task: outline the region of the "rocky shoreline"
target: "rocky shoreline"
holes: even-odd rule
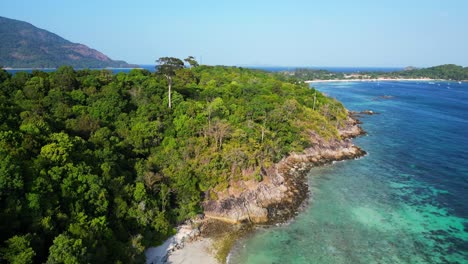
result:
[[[367,153],[353,144],[351,139],[365,133],[359,125],[359,121],[350,115],[344,126],[339,129],[341,140],[334,139],[329,141],[323,139],[316,134],[311,134],[311,147],[300,153],[293,153],[270,168],[264,170],[262,181],[242,181],[231,183],[227,190],[217,193],[217,199],[205,201],[203,205],[206,218],[219,220],[231,223],[273,224],[286,221],[295,215],[297,210],[309,194],[307,181],[305,176],[311,168],[337,161],[359,158]]]
[[[177,234],[166,241],[163,245],[146,250],[147,263],[209,263],[224,262],[228,252],[235,240],[250,230],[253,224],[274,224],[286,222],[295,216],[309,196],[309,188],[306,176],[310,168],[338,161],[357,158],[364,156],[366,152],[353,144],[351,139],[366,133],[359,125],[360,123],[356,116],[371,114],[365,111],[359,113],[353,112],[348,112],[348,118],[338,130],[341,139],[325,140],[313,132],[310,136],[311,146],[301,153],[293,153],[270,168],[263,170],[262,181],[258,182],[254,180],[246,181],[231,182],[229,188],[225,191],[216,193],[217,200],[208,200],[203,203],[204,211],[204,216],[197,219],[193,219],[178,227]]]

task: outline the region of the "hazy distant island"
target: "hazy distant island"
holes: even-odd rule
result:
[[[104,68],[109,67],[120,68],[137,67],[122,61],[112,60],[107,56],[100,52],[85,45],[71,42],[55,34],[22,21],[0,17],[0,65],[7,68],[37,68],[41,69],[48,68],[57,68],[63,65],[69,65],[75,68]]]

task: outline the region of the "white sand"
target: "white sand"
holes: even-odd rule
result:
[[[164,263],[170,250],[174,247],[174,237],[172,237],[167,240],[161,245],[157,247],[152,247],[145,250],[146,262],[146,264],[157,264]]]
[[[401,79],[383,78],[379,78],[377,79],[350,79],[330,80],[313,80],[303,81],[306,83],[317,83],[336,82],[368,82],[387,81],[443,81],[445,80],[437,79],[421,78],[405,79]]]
[[[190,223],[181,225],[177,229],[177,233],[165,241],[162,245],[155,247],[151,247],[145,250],[146,264],[160,264],[164,263],[191,264],[196,264],[200,263],[207,264],[218,264],[211,250],[213,241],[209,238],[204,238],[200,236],[200,231]]]
[[[178,264],[219,264],[211,251],[212,244],[212,240],[208,238],[204,238],[199,240],[188,243],[181,249],[179,249],[171,253],[170,254],[167,260],[167,263]]]

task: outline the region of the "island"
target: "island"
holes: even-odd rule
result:
[[[126,63],[125,61],[113,60],[102,53],[85,45],[77,43],[73,43],[55,34],[43,29],[38,28],[26,22],[7,18],[5,17],[0,17],[0,66],[8,68],[21,68],[36,69],[57,68],[63,65],[68,65],[77,68],[104,68],[108,67],[117,68],[133,68],[138,66]]]
[[[351,73],[333,72],[326,70],[321,70],[306,68],[298,68],[292,71],[283,71],[278,73],[282,79],[298,79],[309,83],[326,81],[328,82],[364,81],[393,81],[397,80],[418,81],[444,80],[455,81],[468,81],[468,67],[464,67],[452,64],[446,64],[437,66],[419,69],[411,66],[400,71],[386,72],[373,71],[367,72],[355,72]]]
[[[309,168],[334,161],[359,157],[366,154],[349,139],[364,132],[340,102],[326,96],[302,82],[281,80],[276,74],[236,67],[199,65],[189,56],[189,67],[178,58],[162,58],[155,74],[141,69],[115,74],[107,70],[75,70],[67,65],[49,73],[40,71],[9,73],[0,69],[0,196],[1,200],[0,231],[2,256],[8,261],[66,263],[130,263],[157,262],[145,257],[145,250],[154,246],[171,244],[177,237],[190,238],[212,237],[218,246],[215,255],[223,262],[233,242],[224,236],[226,229],[242,236],[252,224],[271,224],[285,221],[294,215],[309,193],[304,176]]]

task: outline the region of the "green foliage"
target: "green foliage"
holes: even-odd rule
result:
[[[20,165],[18,161],[9,154],[5,154],[2,150],[0,153],[0,197],[4,197],[8,194],[18,190],[22,190],[24,183],[20,173],[21,171]]]
[[[156,73],[164,75],[167,79],[168,85],[168,107],[172,109],[172,88],[173,78],[176,74],[176,72],[180,72],[180,70],[184,68],[184,64],[183,61],[177,58],[171,57],[162,57],[157,60],[158,65],[156,67]]]
[[[401,71],[390,72],[364,72],[347,75],[346,77],[344,73],[332,72],[325,70],[305,69],[301,68],[290,71],[281,72],[278,74],[279,78],[290,81],[299,80],[303,81],[312,80],[327,80],[350,79],[366,79],[389,78],[397,79],[402,78],[406,78],[410,79],[417,78],[444,79],[442,80],[468,80],[468,67],[464,67],[451,64],[446,64],[432,67],[419,69],[412,67],[408,67]]]
[[[70,91],[77,87],[76,73],[71,66],[60,66],[55,72],[51,73],[51,77],[52,81],[54,87],[58,88],[59,90]]]
[[[411,69],[396,73],[393,73],[393,75],[398,75],[403,77],[412,78],[419,78],[424,77],[434,79],[457,80],[468,80],[468,67],[463,68],[462,66],[458,66],[453,64],[442,65],[438,66],[421,69]]]
[[[4,67],[0,65],[0,83],[2,83],[6,80],[10,78],[11,76],[7,71],[2,68]]]
[[[86,259],[86,255],[87,249],[83,245],[83,241],[80,239],[75,239],[71,238],[67,235],[61,234],[54,239],[53,244],[50,248],[50,253],[46,263],[51,264],[74,264],[87,263]]]
[[[27,235],[19,236],[14,236],[10,238],[6,241],[6,247],[1,249],[1,257],[10,263],[15,264],[24,264],[33,263],[33,259],[35,255],[35,253],[31,247],[31,235]]]
[[[2,79],[0,101],[0,238],[3,243],[2,257],[10,262],[63,263],[142,263],[144,247],[159,243],[172,234],[177,223],[202,212],[201,203],[206,197],[226,188],[232,181],[252,179],[262,181],[261,170],[270,166],[292,151],[300,151],[310,145],[310,133],[316,133],[327,138],[338,137],[336,128],[346,117],[346,112],[342,105],[303,84],[281,81],[276,75],[234,67],[212,67],[193,64],[191,69],[183,68],[183,62],[177,59],[175,68],[168,73],[173,81],[172,110],[167,107],[167,77],[139,70],[111,75],[106,71],[83,70],[76,72],[70,67],[63,67],[52,73],[17,74]]]
[[[343,73],[338,73],[332,72],[325,70],[321,70],[302,68],[297,68],[299,69],[295,69],[292,73],[288,72],[286,72],[280,73],[285,75],[285,76],[297,78],[297,79],[306,81],[307,80],[326,80],[341,79],[345,78]]]
[[[162,57],[157,60],[158,65],[156,68],[157,72],[163,74],[163,75],[174,76],[176,72],[176,70],[184,68],[184,64],[183,61],[177,58],[171,57]]]
[[[188,64],[189,62],[190,67],[196,67],[200,65],[198,63],[193,56],[190,56],[185,59],[183,60],[186,61]]]

